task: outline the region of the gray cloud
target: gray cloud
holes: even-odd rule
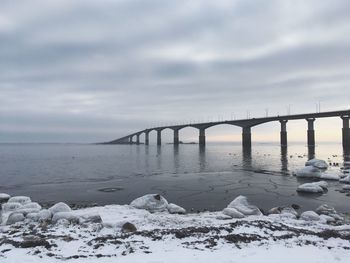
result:
[[[314,111],[315,102],[321,101],[324,110],[349,109],[350,59],[350,17],[350,2],[345,0],[327,1],[242,1],[135,1],[12,1],[0,2],[0,141],[94,141],[109,140],[133,131],[162,123],[176,123],[185,121],[217,119],[220,114],[229,119],[233,111],[237,117],[244,117],[249,109],[252,116],[263,116],[267,107],[272,114],[286,112],[286,105],[291,104],[293,112]]]

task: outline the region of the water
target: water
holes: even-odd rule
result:
[[[315,209],[319,204],[328,203],[342,212],[350,212],[350,197],[338,191],[342,186],[337,182],[329,182],[330,186],[327,193],[320,195],[301,195],[296,192],[297,185],[311,180],[301,180],[291,175],[292,171],[303,166],[308,157],[308,148],[303,144],[291,144],[286,152],[282,151],[279,145],[274,143],[254,144],[251,152],[242,153],[241,144],[225,143],[207,145],[204,149],[196,145],[164,145],[160,147],[139,145],[90,145],[68,144],[0,144],[0,192],[6,192],[12,195],[27,195],[36,201],[48,203],[63,201],[72,204],[88,205],[95,203],[100,205],[111,204],[126,204],[143,194],[152,193],[160,193],[170,201],[195,211],[210,210],[220,210],[238,195],[246,195],[255,204],[264,209],[270,208],[278,205],[297,204],[302,206],[302,210]],[[315,150],[315,157],[343,165],[344,158],[341,144],[319,144]],[[339,166],[329,168],[339,170]]]

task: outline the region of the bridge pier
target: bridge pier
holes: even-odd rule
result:
[[[149,132],[145,132],[145,145],[149,145]]]
[[[286,120],[280,120],[281,125],[280,138],[280,143],[282,147],[286,147],[287,145],[287,132],[286,125],[288,121]]]
[[[132,138],[134,137],[130,136],[129,139],[129,143],[132,144]]]
[[[315,137],[314,124],[315,118],[310,118],[306,119],[308,123],[307,138],[307,145],[310,146],[315,146]]]
[[[174,132],[174,140],[173,141],[174,145],[178,145],[179,143],[179,129],[175,129],[173,130]]]
[[[199,129],[199,145],[204,145],[206,144],[205,129],[201,128],[203,129]]]
[[[350,116],[342,116],[343,123],[342,134],[342,142],[343,148],[350,148],[350,135],[349,120]]]
[[[157,130],[157,145],[161,145],[161,130]]]
[[[138,144],[139,146],[140,142],[140,134],[137,134],[136,137],[136,144]]]
[[[243,127],[242,132],[242,144],[243,148],[251,148],[251,127]]]

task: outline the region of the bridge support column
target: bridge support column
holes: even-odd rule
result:
[[[132,144],[132,138],[134,137],[130,136],[129,139],[129,143]]]
[[[161,145],[161,130],[157,130],[157,145]]]
[[[205,129],[199,129],[199,145],[205,145],[206,143]]]
[[[251,127],[243,127],[242,134],[242,144],[243,148],[251,148]]]
[[[139,146],[140,142],[140,136],[138,133],[136,136],[136,144],[138,144]]]
[[[350,148],[350,135],[349,120],[350,116],[342,116],[343,123],[342,134],[342,140],[343,148]]]
[[[309,118],[311,119],[306,119],[308,123],[307,138],[307,142],[308,146],[315,146],[315,137],[314,124],[315,118]]]
[[[145,132],[145,145],[149,145],[149,132]]]
[[[178,145],[179,143],[179,130],[178,129],[174,129],[174,140],[173,141],[174,145]]]
[[[288,121],[286,120],[280,120],[281,125],[280,138],[280,143],[282,147],[286,147],[287,145],[287,132],[286,125]]]

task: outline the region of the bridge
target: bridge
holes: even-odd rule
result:
[[[219,125],[226,124],[242,127],[242,144],[243,148],[251,148],[251,128],[258,125],[265,123],[276,121],[280,122],[281,127],[280,132],[280,143],[283,147],[287,146],[287,122],[294,120],[306,120],[307,124],[307,146],[315,146],[315,134],[314,123],[317,118],[337,117],[341,117],[343,125],[342,132],[342,141],[343,147],[347,149],[350,148],[350,130],[349,126],[350,110],[344,110],[342,111],[336,111],[313,113],[267,117],[220,121],[214,122],[192,123],[180,125],[164,126],[156,127],[142,130],[103,144],[140,144],[140,136],[144,133],[144,144],[149,146],[149,133],[156,130],[157,136],[157,145],[161,145],[162,140],[161,135],[162,131],[166,129],[174,130],[173,141],[174,145],[178,145],[180,143],[179,136],[179,131],[184,128],[191,127],[198,129],[199,133],[199,145],[205,145],[206,141],[206,137],[205,133],[208,128]],[[136,137],[136,141],[134,141],[134,137]]]

